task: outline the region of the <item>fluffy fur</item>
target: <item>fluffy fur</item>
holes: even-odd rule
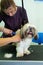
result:
[[[25,55],[23,54],[27,54],[27,55],[31,53],[28,49],[30,47],[32,40],[33,36],[36,40],[38,38],[37,33],[36,27],[35,26],[28,23],[26,24],[20,29],[16,31],[16,34],[20,34],[21,36],[21,41],[16,44],[16,50],[17,52],[16,57],[21,57]]]

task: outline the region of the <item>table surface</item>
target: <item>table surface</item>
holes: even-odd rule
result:
[[[19,58],[16,57],[16,48],[15,50],[16,47],[15,46],[7,45],[8,46],[0,47],[0,60],[14,60],[12,61],[17,60],[22,61],[20,60],[24,61],[27,60],[25,61],[29,60],[38,61],[43,61],[43,45],[31,45],[29,49],[31,52],[31,54],[29,55],[24,55],[23,57]],[[12,53],[13,55],[13,57],[8,59],[6,58],[4,58],[4,54],[6,53]]]

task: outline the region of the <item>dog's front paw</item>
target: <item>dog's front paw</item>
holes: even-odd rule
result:
[[[25,55],[22,53],[17,53],[16,57],[23,57]]]
[[[28,55],[32,53],[28,50],[26,50],[25,49],[24,54],[27,54]]]

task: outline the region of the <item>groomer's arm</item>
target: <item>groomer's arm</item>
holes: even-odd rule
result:
[[[2,32],[6,34],[7,35],[9,35],[10,33],[10,36],[13,31],[4,27],[0,27],[0,32]]]
[[[12,42],[12,39],[10,38],[0,38],[0,47],[8,44]]]
[[[4,38],[0,38],[0,47],[3,46],[4,46],[12,42],[17,42],[21,40],[19,33],[18,35],[12,36],[14,37]]]

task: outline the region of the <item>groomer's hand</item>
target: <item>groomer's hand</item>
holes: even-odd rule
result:
[[[12,41],[14,42],[18,42],[22,39],[21,38],[19,34],[16,34],[16,35],[12,37]]]
[[[13,31],[9,29],[5,28],[3,28],[3,33],[6,33],[4,34],[9,35],[10,33],[10,36]]]

